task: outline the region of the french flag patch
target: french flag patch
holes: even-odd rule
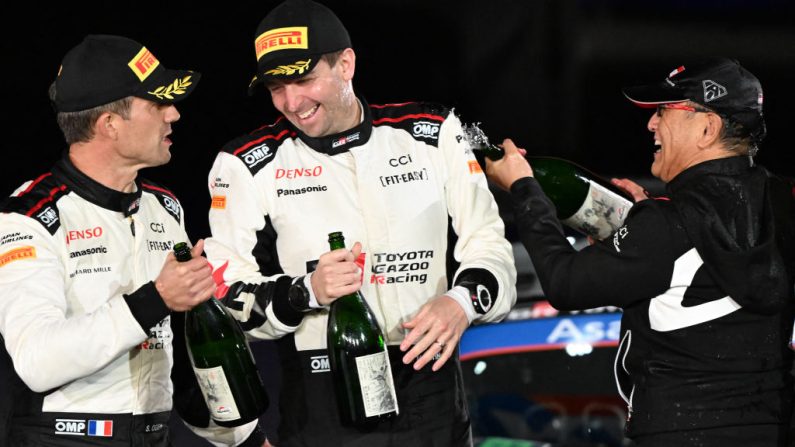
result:
[[[113,421],[107,420],[89,420],[88,423],[87,436],[107,437],[112,437],[113,431]]]

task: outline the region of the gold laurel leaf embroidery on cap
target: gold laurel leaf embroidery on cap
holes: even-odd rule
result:
[[[299,74],[303,74],[308,67],[311,62],[311,59],[304,61],[298,61],[294,64],[286,65],[279,66],[273,69],[269,70],[264,73],[267,75],[283,75],[287,76],[295,74],[296,72]]]
[[[191,76],[187,76],[181,79],[177,78],[174,82],[166,86],[161,86],[152,91],[146,92],[153,95],[160,99],[168,99],[172,100],[174,99],[173,95],[181,95],[186,93],[186,88],[192,84],[190,81]]]

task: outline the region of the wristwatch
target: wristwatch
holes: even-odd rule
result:
[[[307,312],[311,310],[309,303],[310,303],[310,294],[304,284],[304,277],[299,277],[290,287],[288,291],[288,304],[295,310],[301,312]]]

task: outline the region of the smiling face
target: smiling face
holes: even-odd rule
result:
[[[685,102],[661,105],[656,113],[652,115],[648,123],[648,130],[654,133],[654,142],[655,146],[654,159],[651,169],[653,175],[665,182],[669,182],[685,169],[699,162],[703,161],[700,146],[703,140],[709,112],[704,111],[691,104]]]
[[[316,138],[343,132],[359,124],[360,111],[351,83],[355,67],[355,53],[349,48],[342,52],[334,65],[330,66],[324,59],[319,61],[310,73],[295,80],[270,82],[267,86],[275,108],[280,112],[296,127],[308,136]]]
[[[132,101],[128,118],[126,119],[116,115],[118,126],[117,152],[120,157],[127,160],[129,165],[148,167],[159,166],[167,163],[171,159],[170,148],[172,142],[168,137],[171,133],[171,123],[178,121],[181,116],[173,104],[159,104],[143,99],[135,97]]]

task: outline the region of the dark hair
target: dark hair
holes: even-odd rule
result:
[[[320,60],[325,60],[330,67],[333,67],[336,63],[339,58],[344,51],[344,50],[345,49],[334,52],[328,53],[321,55]]]
[[[129,119],[129,115],[132,102],[132,97],[126,97],[121,99],[89,109],[75,112],[57,112],[57,122],[64,136],[68,145],[79,142],[89,142],[94,136],[93,126],[103,113],[114,113],[120,115],[124,120]],[[56,85],[54,81],[49,88],[49,94],[50,100],[54,103],[56,95]]]

